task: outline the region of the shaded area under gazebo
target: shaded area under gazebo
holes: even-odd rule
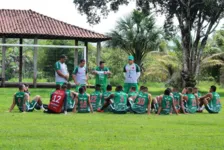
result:
[[[98,64],[100,60],[101,42],[108,40],[110,40],[110,37],[88,30],[66,23],[55,19],[30,10],[16,10],[0,9],[0,38],[2,38],[2,44],[6,44],[8,38],[19,38],[19,44],[23,44],[23,39],[34,39],[34,44],[38,45],[38,39],[45,39],[70,40],[74,40],[74,46],[78,46],[79,42],[84,42],[86,47],[86,61],[88,65],[88,42],[97,43],[97,50],[96,63]],[[1,77],[2,81],[1,87],[9,86],[15,86],[15,84],[5,82],[5,69],[6,51],[6,47],[2,45],[2,73]],[[34,47],[33,54],[34,65],[33,76],[33,81],[32,86],[34,87],[41,86],[39,87],[45,86],[45,84],[41,85],[37,83],[37,47]],[[19,77],[18,82],[22,82],[22,75],[23,67],[22,69],[23,64],[22,60],[23,52],[23,47],[19,47]],[[75,49],[74,54],[74,66],[78,65],[78,49]]]

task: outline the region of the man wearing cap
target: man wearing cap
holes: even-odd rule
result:
[[[137,90],[138,88],[138,79],[140,76],[140,67],[136,64],[134,62],[134,58],[133,56],[129,56],[128,59],[129,60],[128,64],[124,66],[124,70],[123,70],[125,78],[124,91],[124,92],[128,93],[131,87],[136,87]]]
[[[112,74],[111,73],[109,70],[109,68],[105,67],[104,63],[105,65],[105,62],[104,61],[100,61],[99,66],[97,66],[93,72],[94,75],[95,73],[96,80],[95,85],[99,84],[100,86],[101,84],[101,92],[105,92],[106,90],[106,88],[108,84],[108,75]]]
[[[69,73],[67,68],[67,64],[66,66],[65,61],[67,60],[67,56],[63,54],[63,55],[60,56],[60,60],[55,63],[55,76],[56,84],[60,84],[61,85],[66,82],[67,82],[67,81],[69,78]]]

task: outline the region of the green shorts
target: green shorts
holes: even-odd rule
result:
[[[205,108],[209,113],[219,113],[221,110],[221,106],[215,107],[217,108],[212,108],[208,105],[206,105]]]
[[[32,101],[26,104],[26,112],[33,112],[34,109],[37,104],[38,103],[34,100],[32,100]],[[18,109],[22,112],[23,112],[23,109],[21,108]]]
[[[125,93],[129,93],[129,92],[131,88],[132,87],[136,87],[136,91],[138,91],[138,84],[136,83],[125,83],[124,86],[124,91]]]
[[[193,114],[194,113],[196,113],[197,109],[196,107],[192,107],[192,108],[185,107],[185,112]]]
[[[118,114],[126,114],[128,109],[128,108],[124,106],[123,108],[117,109],[114,107],[114,104],[110,104],[110,107],[113,113]]]

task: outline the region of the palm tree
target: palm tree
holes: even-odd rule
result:
[[[132,55],[135,57],[135,61],[138,65],[142,67],[142,63],[145,58],[149,52],[158,50],[159,49],[160,39],[160,30],[156,28],[155,23],[154,17],[151,15],[146,15],[141,12],[134,10],[128,17],[118,20],[116,28],[109,33],[108,32],[108,36],[112,37],[111,41],[107,42],[107,46],[124,50],[127,54]]]

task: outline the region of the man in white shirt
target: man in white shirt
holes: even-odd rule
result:
[[[67,56],[63,54],[63,55],[60,56],[60,60],[55,63],[55,78],[56,84],[64,85],[62,84],[66,82],[67,82],[69,78],[69,73],[67,68],[67,64],[66,66],[65,61],[67,60]]]
[[[134,62],[134,58],[133,56],[129,56],[128,59],[129,60],[128,64],[124,66],[124,70],[123,70],[125,78],[124,88],[124,92],[128,93],[130,91],[131,87],[136,87],[137,90],[138,88],[138,79],[140,76],[140,67],[136,64]]]
[[[79,66],[75,67],[74,72],[73,70],[73,75],[72,75],[74,82],[76,85],[76,91],[78,92],[80,87],[86,86],[88,81],[87,70],[87,68],[85,66],[86,61],[83,59],[79,61],[81,62],[80,63]]]

